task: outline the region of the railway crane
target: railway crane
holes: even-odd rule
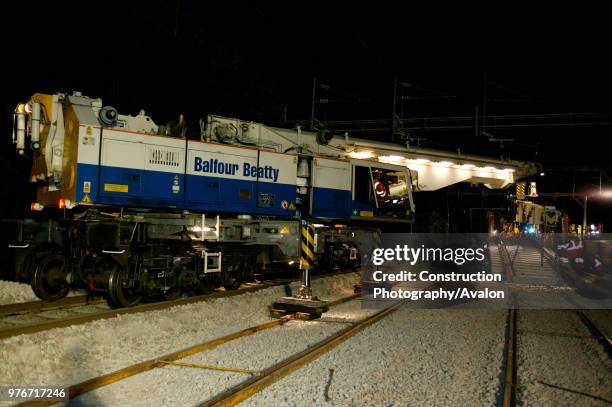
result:
[[[116,307],[132,306],[145,298],[170,298],[185,293],[202,292],[220,284],[232,289],[258,272],[301,267],[305,273],[300,298],[310,298],[310,270],[315,266],[326,269],[358,266],[361,256],[360,239],[384,228],[407,232],[415,214],[413,191],[434,190],[458,182],[482,183],[492,188],[503,188],[533,170],[528,164],[448,153],[325,133],[271,127],[258,123],[212,115],[202,118],[196,131],[187,131],[182,116],[178,122],[160,125],[142,110],[135,116],[123,114],[100,100],[77,93],[36,94],[15,108],[13,138],[17,154],[32,162],[30,180],[37,188],[29,217],[3,220],[2,248],[11,265],[11,278],[30,282],[37,296],[46,300],[60,299],[74,286],[106,294]]]

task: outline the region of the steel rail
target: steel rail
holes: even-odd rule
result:
[[[505,407],[512,407],[516,406],[517,380],[517,368],[516,364],[517,360],[517,310],[513,308],[509,310],[506,335],[506,349],[504,357],[505,361],[504,374],[504,382],[502,406]]]
[[[71,400],[81,395],[130,377],[156,368],[166,366],[169,362],[173,362],[216,347],[240,338],[252,335],[258,332],[278,326],[282,325],[292,320],[292,315],[288,315],[256,326],[251,327],[211,340],[168,354],[129,366],[114,372],[102,375],[71,386],[68,390],[69,399]],[[58,403],[58,401],[30,400],[16,405],[23,407],[30,407],[49,406]],[[328,305],[331,307],[350,301],[359,297],[358,293],[329,302]]]
[[[330,351],[366,328],[394,312],[399,308],[403,301],[399,301],[392,306],[378,312],[363,320],[357,322],[339,331],[333,335],[302,351],[262,371],[260,375],[254,377],[200,404],[201,407],[233,406],[245,400],[286,376],[292,373]]]
[[[287,284],[295,281],[299,281],[299,277],[293,278],[279,279],[264,281],[260,284],[242,288],[236,290],[219,292],[174,300],[138,305],[133,307],[125,308],[113,309],[95,313],[65,317],[43,321],[39,321],[0,329],[0,339],[26,334],[30,334],[51,329],[87,323],[95,320],[116,318],[120,315],[129,314],[159,310],[181,305],[185,305],[209,300],[217,298],[229,297],[257,291],[267,288]],[[353,270],[335,273],[323,274],[314,277],[313,279],[324,278],[354,272]]]
[[[612,359],[612,340],[586,313],[580,310],[576,310],[577,313],[583,323],[593,335],[601,344],[608,355],[608,357]]]
[[[100,297],[94,297],[90,295],[77,295],[68,297],[55,301],[48,301],[40,300],[27,302],[6,304],[0,305],[0,317],[16,315],[21,315],[27,313],[36,313],[46,311],[77,306],[104,303],[105,301]]]
[[[511,306],[508,312],[505,337],[505,345],[503,373],[502,407],[516,407],[517,380],[517,318],[518,310],[514,308],[516,304],[516,299],[513,295]],[[513,275],[513,268],[510,260],[510,256],[504,243],[500,241],[498,246],[501,259],[502,265],[507,275],[512,279]]]

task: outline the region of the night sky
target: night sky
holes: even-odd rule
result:
[[[16,163],[10,142],[12,110],[17,102],[26,101],[32,93],[78,90],[118,108],[121,113],[135,114],[143,107],[159,125],[177,118],[182,111],[197,132],[197,119],[209,112],[277,125],[309,119],[313,77],[333,90],[318,89],[319,96],[344,102],[317,106],[318,120],[388,119],[391,115],[393,79],[411,84],[403,96],[416,98],[403,103],[404,118],[473,115],[476,109],[490,115],[612,112],[612,86],[607,11],[595,8],[579,10],[556,5],[536,10],[532,3],[510,3],[492,10],[489,6],[452,8],[442,4],[427,8],[411,4],[400,8],[396,3],[320,2],[289,3],[255,2],[246,3],[172,1],[96,2],[85,8],[85,2],[19,2],[2,6],[5,19],[2,29],[3,67],[1,116],[6,141],[2,145],[3,182],[11,187],[1,193],[3,212],[10,213],[16,201],[29,199],[21,183],[20,163]],[[485,129],[496,137],[514,139],[503,146],[476,136],[474,130],[410,133],[423,146],[536,161],[546,170],[539,190],[568,191],[597,188],[601,169],[603,186],[612,184],[608,142],[611,129],[609,114],[598,126]],[[602,219],[609,217],[609,204],[594,210]],[[390,140],[388,132],[365,136]],[[488,80],[486,104],[483,97],[485,72]],[[558,169],[577,171],[556,173]],[[445,94],[447,99],[431,98]]]

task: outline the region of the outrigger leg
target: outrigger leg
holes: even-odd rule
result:
[[[317,297],[312,295],[311,274],[314,264],[315,257],[314,250],[314,226],[302,220],[300,267],[302,271],[302,284],[297,295],[289,297],[282,297],[271,305],[271,315],[276,318],[289,314],[295,314],[297,318],[309,320],[321,317],[322,313],[327,312],[329,308],[326,301],[322,300]]]

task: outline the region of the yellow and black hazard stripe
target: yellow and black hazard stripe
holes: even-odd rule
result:
[[[521,200],[525,199],[526,183],[524,182],[517,182],[516,185],[516,195],[517,199]]]
[[[314,235],[315,231],[313,226],[308,223],[302,223],[301,244],[300,268],[312,270],[314,267],[315,256],[314,241]]]

